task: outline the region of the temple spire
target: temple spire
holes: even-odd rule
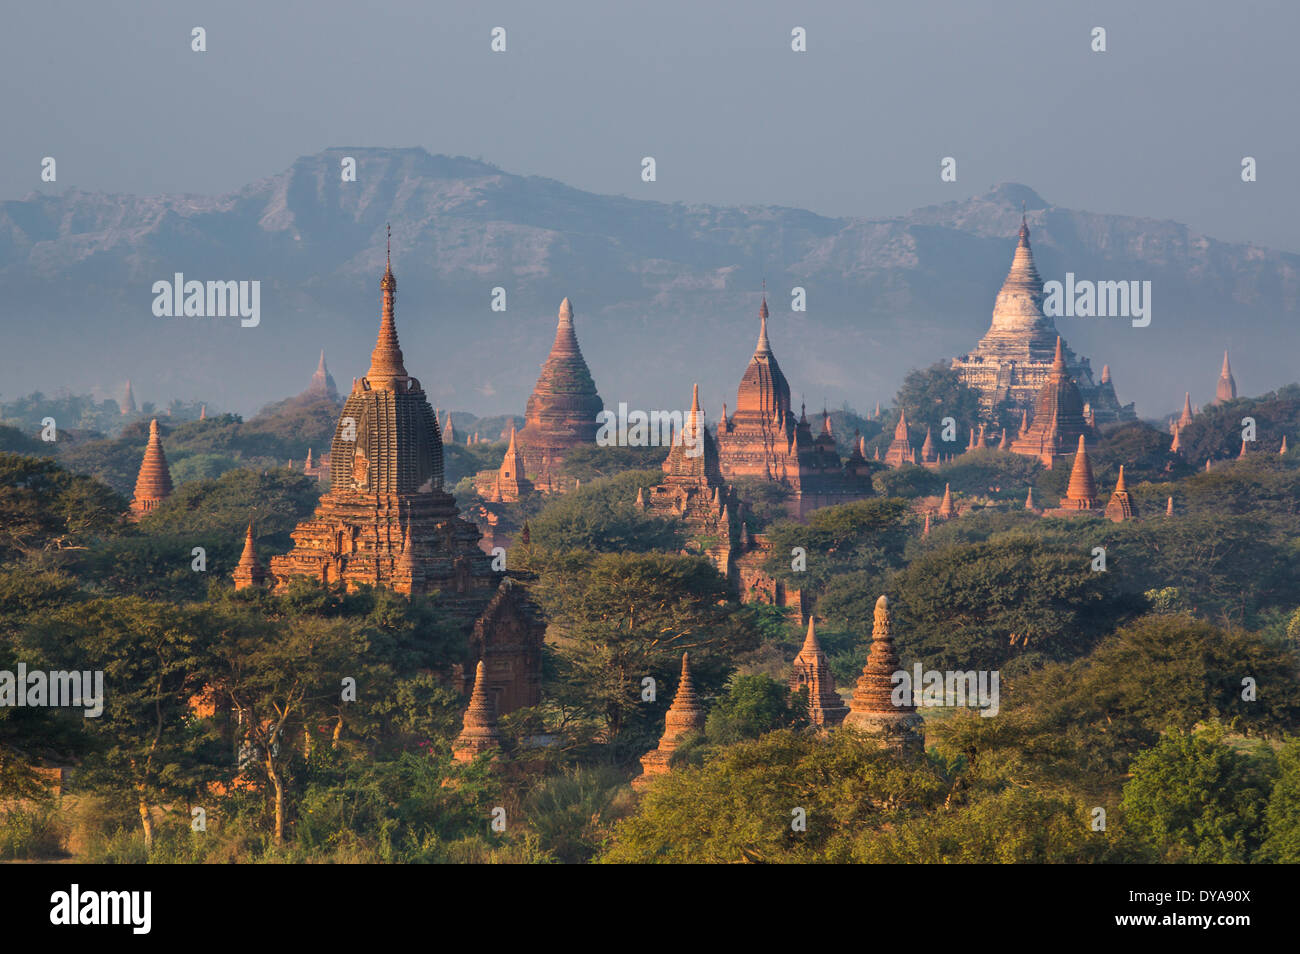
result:
[[[1097,506],[1097,491],[1086,449],[1086,441],[1084,436],[1080,435],[1065,499],[1062,503],[1062,508],[1077,510],[1095,510]]]
[[[152,419],[150,425],[149,438],[138,475],[131,507],[132,519],[136,520],[155,509],[159,503],[171,494],[173,488],[168,466],[162,444],[157,419]]]
[[[246,533],[246,537],[243,550],[238,564],[232,575],[236,591],[255,586],[260,586],[266,581],[266,572],[257,557],[254,540],[253,523],[250,519]]]
[[[789,685],[791,692],[806,691],[808,716],[811,724],[818,727],[838,725],[844,718],[848,711],[835,688],[835,681],[828,662],[816,636],[814,619],[810,616],[805,640],[793,663],[794,673]]]
[[[462,729],[453,744],[452,753],[457,762],[471,762],[479,755],[501,747],[501,740],[495,707],[487,691],[484,662],[480,659],[476,666],[474,683],[469,704],[464,716]]]
[[[767,323],[769,314],[765,293],[762,298],[759,312],[760,318],[760,328],[759,335],[756,347],[756,354],[770,354],[772,349],[768,338]]]
[[[381,280],[382,302],[381,323],[369,370],[365,376],[372,389],[399,390],[398,385],[409,381],[395,326],[395,307],[396,281],[391,266],[391,225],[387,234],[389,234],[386,270]]]
[[[703,730],[705,722],[705,710],[695,691],[689,664],[689,653],[683,653],[680,679],[676,693],[665,717],[665,729],[657,748],[647,753],[641,760],[643,772],[633,782],[634,787],[640,787],[652,777],[669,772],[672,755],[687,735]]]
[[[1221,373],[1216,386],[1216,403],[1222,403],[1236,399],[1237,394],[1236,385],[1230,367],[1228,351],[1225,349]]]

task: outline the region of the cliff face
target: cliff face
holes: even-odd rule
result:
[[[374,323],[373,276],[382,270],[384,224],[394,223],[394,266],[402,275],[407,363],[436,403],[488,412],[521,409],[552,342],[556,302],[570,294],[583,315],[583,349],[606,403],[656,408],[698,378],[706,410],[715,417],[723,400],[731,402],[752,347],[760,279],[766,275],[772,312],[771,337],[797,395],[866,407],[893,394],[905,370],[968,351],[987,329],[994,297],[1006,273],[1024,202],[1043,279],[1145,280],[1153,282],[1153,321],[1139,330],[1120,320],[1059,318],[1056,325],[1075,351],[1111,367],[1119,397],[1151,416],[1174,409],[1183,389],[1208,402],[1225,342],[1231,344],[1241,393],[1257,393],[1295,378],[1286,358],[1300,343],[1300,256],[1212,240],[1175,223],[1058,209],[1024,186],[1010,185],[889,220],[835,219],[789,208],[688,206],[589,194],[548,179],[510,175],[483,162],[407,149],[347,148],[302,158],[286,171],[229,195],[145,197],[68,192],[0,203],[0,316],[8,346],[0,356],[5,396],[65,385],[117,394],[129,376],[144,400],[197,396],[248,412],[295,389],[284,373],[310,363],[323,346],[332,356],[365,356]],[[188,280],[260,280],[262,321],[255,329],[221,318],[156,318],[151,284],[179,272]],[[357,158],[358,182],[340,182],[340,158]],[[807,289],[807,312],[788,310],[793,286]],[[490,308],[496,286],[506,289],[506,311]],[[366,370],[340,363],[341,382]]]

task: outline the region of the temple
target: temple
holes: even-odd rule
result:
[[[869,464],[852,458],[846,467],[838,454],[828,414],[824,412],[821,433],[814,439],[805,411],[796,419],[792,412],[790,387],[770,346],[767,323],[769,314],[764,295],[759,309],[760,325],[757,345],[739,385],[735,410],[729,415],[724,411],[717,435],[719,469],[724,479],[753,478],[777,482],[789,493],[786,504],[792,518],[802,519],[814,509],[863,499],[874,495]]]
[[[1137,511],[1131,496],[1126,487],[1123,464],[1121,465],[1115,489],[1104,511],[1105,517],[1113,522],[1120,522],[1137,517]]]
[[[544,631],[519,586],[502,587],[504,576],[492,569],[490,557],[479,548],[479,528],[459,516],[456,501],[443,487],[443,447],[433,411],[418,380],[407,373],[396,330],[394,312],[396,285],[390,259],[381,281],[382,305],[380,326],[368,373],[354,384],[343,405],[331,448],[330,482],[312,517],[300,523],[291,535],[295,545],[289,553],[271,558],[269,583],[282,592],[293,577],[308,577],[329,584],[382,586],[405,594],[437,595],[441,605],[468,630],[491,609],[492,621],[481,634],[476,627],[470,660],[485,659],[489,690],[503,694],[501,712],[540,701],[541,647]],[[496,646],[496,632],[510,630],[504,647]]]
[[[849,711],[836,689],[829,663],[816,637],[814,619],[809,619],[806,638],[800,651],[794,659],[794,674],[788,686],[793,694],[802,691],[807,693],[807,708],[809,723],[817,727],[834,727],[842,722]]]
[[[119,404],[120,413],[124,416],[129,416],[138,413],[131,382],[128,378],[125,387],[124,395]]]
[[[135,487],[129,514],[131,520],[136,521],[153,510],[172,493],[173,486],[161,440],[157,419],[153,419],[150,424],[149,437]]]
[[[579,346],[573,322],[573,309],[567,296],[560,305],[555,339],[535,387],[527,402],[524,428],[518,433],[518,442],[526,470],[537,490],[548,493],[569,490],[574,481],[563,474],[563,461],[571,450],[582,445],[594,445],[603,404]]]
[[[1014,453],[1035,457],[1048,468],[1052,468],[1057,459],[1067,454],[1080,438],[1093,431],[1085,418],[1083,404],[1079,389],[1069,375],[1064,356],[1063,343],[1058,335],[1056,339],[1054,357],[1047,377],[1036,395],[1032,418],[1028,426],[1010,445]]]
[[[1216,393],[1215,404],[1221,404],[1236,399],[1237,395],[1237,387],[1230,368],[1228,351],[1225,349],[1221,371],[1216,387]]]
[[[882,595],[875,604],[872,639],[867,660],[853,694],[850,710],[843,722],[843,727],[874,737],[889,748],[906,752],[922,751],[924,747],[923,721],[909,698],[900,705],[895,705],[893,675],[901,667],[894,646],[887,600]]]
[[[665,774],[670,770],[671,758],[686,736],[703,730],[706,714],[702,703],[696,695],[689,666],[689,653],[683,653],[681,675],[675,696],[665,716],[665,730],[657,747],[641,758],[642,773],[633,780],[633,786],[640,788],[655,776]]]
[[[308,399],[317,400],[328,400],[337,404],[340,398],[335,383],[326,366],[324,351],[321,350],[317,369],[314,373],[308,387],[301,396]]]
[[[1059,336],[1052,319],[1043,312],[1044,286],[1035,265],[1027,223],[1023,217],[1011,268],[995,301],[990,329],[971,352],[953,360],[952,367],[966,384],[980,394],[982,413],[991,418],[1001,411],[1033,409],[1038,394],[1054,369],[1054,344]],[[1107,366],[1103,371],[1101,384],[1094,384],[1089,359],[1079,358],[1065,346],[1063,354],[1069,377],[1075,382],[1083,404],[1089,407],[1096,424],[1136,420],[1134,404],[1119,405]]]

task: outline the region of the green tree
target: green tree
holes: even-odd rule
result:
[[[1158,858],[1173,863],[1241,863],[1249,861],[1260,840],[1270,785],[1269,763],[1237,752],[1223,742],[1221,732],[1213,729],[1193,734],[1174,729],[1153,748],[1136,756],[1132,765],[1132,777],[1124,787],[1122,805],[1129,828],[1148,843]]]
[[[787,686],[763,674],[733,676],[707,717],[705,734],[710,742],[721,745],[728,745],[746,739],[754,739],[770,731],[807,725],[806,699],[793,698]]]

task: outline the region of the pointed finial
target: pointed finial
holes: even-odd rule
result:
[[[391,271],[391,225],[390,222],[387,226],[387,251],[386,258],[388,271]]]
[[[1116,492],[1126,492],[1126,488],[1124,472],[1124,466],[1120,464],[1116,488]]]
[[[1053,363],[1053,370],[1064,370],[1065,366],[1061,336],[1058,335],[1056,339],[1056,345]]]

